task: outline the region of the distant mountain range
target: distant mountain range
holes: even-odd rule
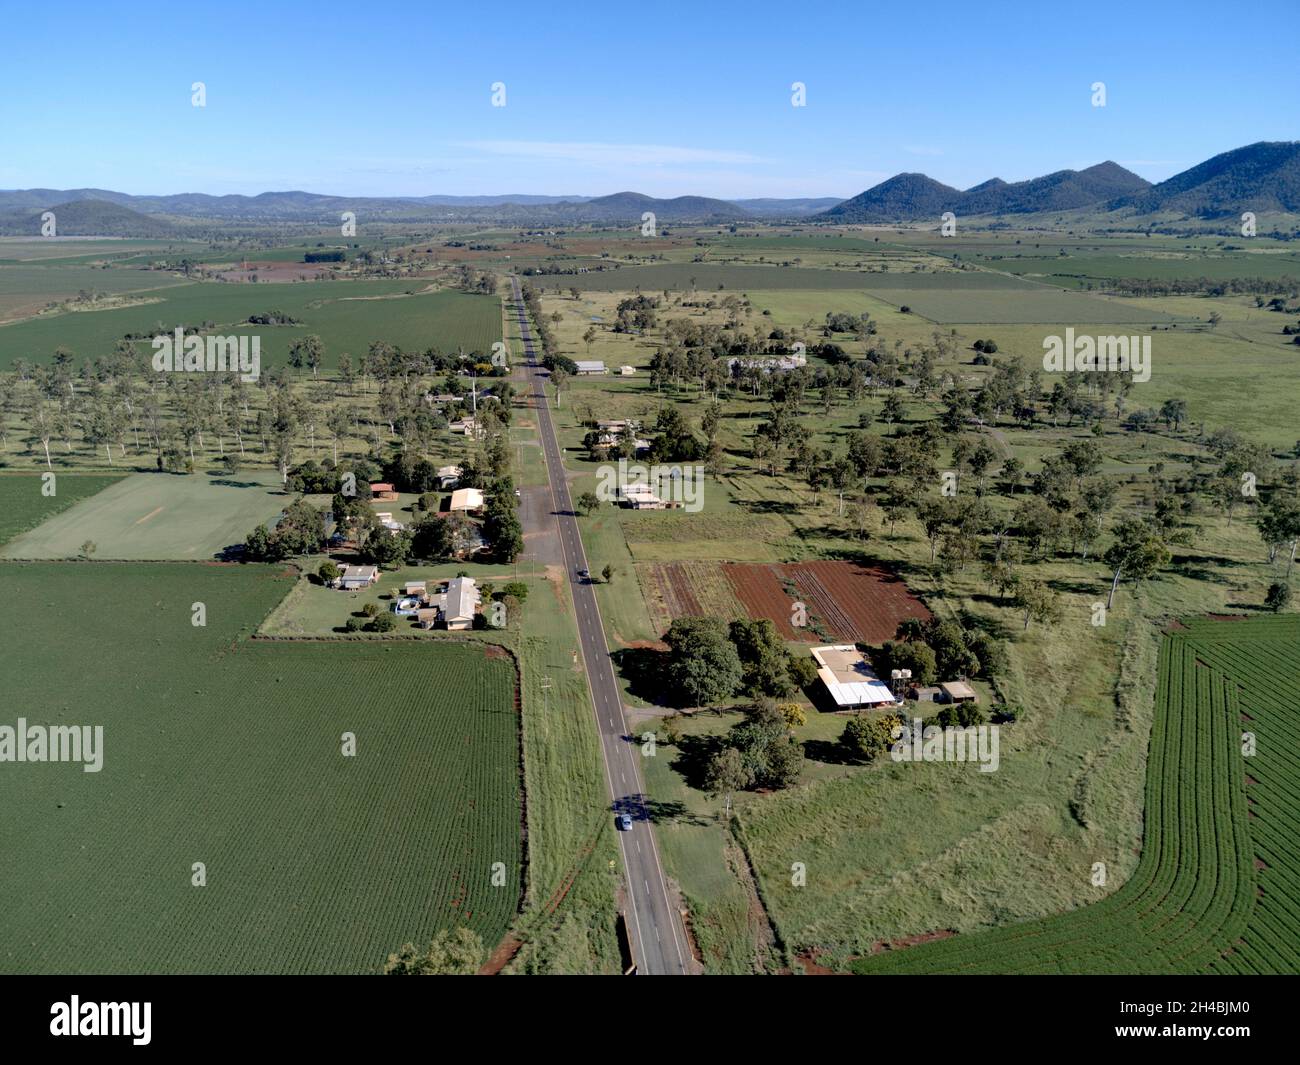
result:
[[[1125,215],[1152,215],[1175,212],[1200,218],[1220,218],[1246,211],[1300,213],[1300,142],[1261,142],[1226,152],[1156,185],[1110,161],[1080,171],[1066,170],[1011,184],[996,177],[962,192],[919,173],[901,173],[814,217],[820,220],[849,223],[884,223],[904,221],[937,220],[947,210],[965,218],[1087,210],[1099,213],[1116,212]]]
[[[1064,170],[1029,180],[1009,184],[997,177],[964,191],[947,186],[923,174],[910,173],[898,175],[819,215],[823,219],[850,222],[882,222],[936,219],[947,210],[964,217],[988,215],[1017,214],[1078,209],[1139,193],[1152,187],[1148,181],[1113,162],[1108,161],[1081,171]]]
[[[657,198],[629,191],[599,197],[530,195],[387,197],[346,197],[298,191],[268,192],[253,196],[192,193],[142,197],[103,189],[35,189],[0,191],[0,235],[34,235],[40,232],[40,213],[55,210],[59,235],[177,237],[203,230],[205,223],[284,224],[330,224],[344,211],[354,211],[363,222],[447,223],[460,222],[552,227],[640,222],[647,211],[660,223],[731,223],[747,221],[804,220],[838,223],[936,222],[946,210],[963,217],[1002,218],[1066,212],[1113,216],[1117,225],[1127,219],[1176,214],[1201,219],[1223,218],[1246,211],[1300,213],[1300,142],[1262,142],[1228,151],[1154,186],[1111,160],[1079,171],[1064,170],[1013,184],[996,177],[963,191],[919,173],[901,173],[843,202],[833,198],[747,199],[733,201],[695,196]]]

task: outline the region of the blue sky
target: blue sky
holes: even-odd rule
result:
[[[1158,181],[1219,152],[1259,140],[1300,140],[1300,82],[1287,51],[1295,1],[1227,7],[1220,3],[890,3],[662,3],[620,8],[607,4],[235,3],[47,4],[10,34],[0,74],[0,187],[104,187],[132,193],[246,193],[290,189],[353,195],[546,193],[598,195],[628,189],[666,196],[690,193],[723,197],[852,195],[899,171],[920,171],[963,188],[997,175],[1009,181],[1111,159]],[[190,106],[194,81],[207,85],[207,107]],[[791,107],[791,84],[806,84],[807,107]],[[1107,106],[1093,108],[1091,85],[1106,84]],[[491,106],[492,83],[506,85],[506,107]]]

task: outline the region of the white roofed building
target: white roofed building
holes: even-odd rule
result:
[[[811,648],[811,654],[818,668],[818,677],[838,709],[856,709],[895,703],[896,699],[889,686],[878,678],[864,656],[852,645],[828,645]]]

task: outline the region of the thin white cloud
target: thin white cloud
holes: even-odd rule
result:
[[[468,148],[503,157],[552,160],[600,167],[637,166],[665,166],[702,164],[721,165],[748,165],[765,162],[762,158],[749,153],[653,144],[619,144],[595,142],[556,142],[513,140],[481,140],[458,143],[458,147]]]

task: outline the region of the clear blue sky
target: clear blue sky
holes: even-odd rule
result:
[[[250,193],[289,189],[355,195],[547,193],[598,195],[630,188],[656,195],[849,196],[899,171],[920,171],[963,188],[997,175],[1009,181],[1112,159],[1158,181],[1219,152],[1259,140],[1300,140],[1300,84],[1292,51],[1297,2],[1221,3],[820,3],[798,2],[596,4],[183,2],[122,5],[43,3],[19,23],[11,17],[0,75],[0,188],[99,186],[132,193]],[[190,106],[193,81],[207,84],[207,107]],[[807,107],[790,106],[794,81],[807,85]],[[1105,82],[1108,106],[1093,108],[1090,86]],[[506,84],[506,107],[491,107],[490,85]]]

